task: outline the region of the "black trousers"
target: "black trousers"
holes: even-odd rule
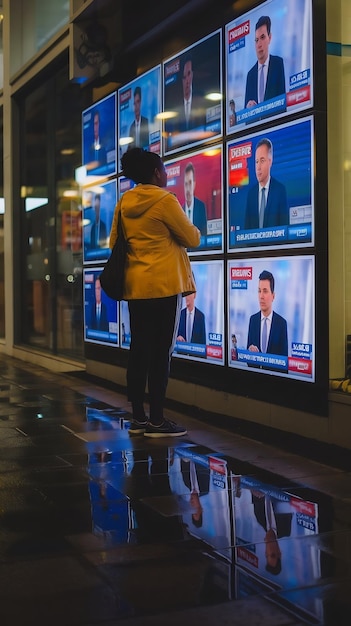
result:
[[[163,422],[163,408],[169,376],[170,362],[178,330],[182,299],[181,294],[164,298],[137,300],[130,300],[128,303],[130,319],[131,341],[127,371],[127,387],[128,399],[132,402],[133,417],[140,420],[144,419],[144,410],[143,406],[146,384],[148,385],[150,412],[150,420],[154,425]]]

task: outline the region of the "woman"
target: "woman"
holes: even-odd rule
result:
[[[124,299],[128,301],[131,335],[131,343],[127,371],[127,393],[132,406],[133,418],[129,433],[134,434],[143,434],[148,437],[177,436],[186,434],[186,429],[164,418],[163,408],[169,374],[170,360],[178,327],[182,296],[196,291],[188,256],[185,248],[198,246],[200,242],[200,232],[188,219],[175,196],[162,188],[167,185],[167,176],[163,162],[157,154],[133,147],[121,157],[123,175],[137,183],[136,187],[126,192],[116,205],[110,236],[111,249],[116,241],[118,215],[121,210],[122,226],[128,245],[125,278]],[[150,413],[148,421],[144,409],[144,398],[146,382],[148,382]]]

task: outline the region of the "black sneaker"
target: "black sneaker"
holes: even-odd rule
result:
[[[144,434],[146,428],[149,423],[147,420],[141,421],[133,420],[130,425],[128,432],[133,435],[142,434]]]
[[[145,429],[144,436],[152,438],[163,437],[175,437],[185,435],[187,434],[187,430],[183,427],[170,420],[165,419],[161,425],[157,426],[152,425],[149,421]]]

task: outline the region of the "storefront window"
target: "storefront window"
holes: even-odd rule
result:
[[[78,86],[70,83],[68,79],[68,70],[66,66],[55,74],[41,81],[41,86],[25,96],[20,106],[23,123],[23,140],[21,144],[23,168],[21,172],[22,236],[24,254],[23,263],[24,283],[22,291],[23,305],[21,309],[21,334],[20,341],[54,353],[80,359],[83,355],[81,204],[75,179],[75,170],[81,163],[81,111],[84,107],[83,96]]]
[[[19,70],[49,42],[69,21],[69,0],[11,0],[10,7],[10,32],[11,38],[10,73],[13,74]]]
[[[342,25],[343,23],[342,40],[343,96],[343,142],[344,152],[343,156],[344,176],[344,240],[345,260],[344,264],[345,284],[345,349],[346,353],[345,364],[345,377],[350,380],[351,374],[351,274],[350,270],[351,264],[351,125],[349,112],[351,104],[351,61],[350,57],[351,49],[351,27],[350,23],[351,15],[351,11],[350,2],[343,1],[342,8]]]
[[[26,257],[26,297],[25,308],[26,312],[25,335],[24,339],[33,344],[45,348],[52,348],[52,332],[51,287],[50,282],[53,275],[53,259],[50,253],[50,228],[52,207],[49,203],[48,180],[48,145],[46,139],[48,135],[48,96],[46,88],[42,86],[25,99],[25,171],[22,179],[21,190],[24,211],[23,220]]]
[[[57,349],[60,353],[78,356],[83,354],[82,256],[82,207],[79,187],[75,181],[75,168],[81,165],[81,111],[83,107],[82,95],[79,87],[68,82],[66,70],[57,74],[55,82],[55,124],[56,128],[55,139],[55,173],[56,207],[56,287]]]
[[[2,0],[0,0],[0,89],[3,89],[3,5]]]
[[[4,200],[3,175],[3,108],[0,106],[0,337],[5,337],[5,319],[4,286],[4,213],[5,209]]]

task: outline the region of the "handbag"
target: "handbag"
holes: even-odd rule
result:
[[[123,300],[125,266],[127,251],[127,243],[124,236],[122,225],[121,210],[118,215],[117,232],[117,238],[110,256],[103,269],[100,275],[100,280],[101,286],[107,296],[114,300],[118,301]]]

